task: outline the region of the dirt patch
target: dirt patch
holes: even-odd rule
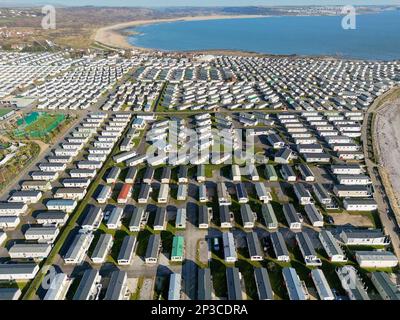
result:
[[[374,225],[370,218],[364,215],[350,214],[344,212],[342,213],[334,213],[330,214],[333,218],[335,222],[335,225],[343,226],[346,225],[350,225],[356,227],[366,227],[370,228],[374,227]]]

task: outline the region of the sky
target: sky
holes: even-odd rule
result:
[[[381,1],[373,0],[0,0],[0,6],[11,5],[34,5],[55,4],[73,6],[91,5],[104,6],[142,6],[146,7],[157,6],[241,6],[264,5],[350,5],[369,5],[374,4],[378,5],[387,4],[393,4],[400,5],[400,0],[385,0]]]

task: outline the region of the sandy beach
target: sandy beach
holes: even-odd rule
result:
[[[379,149],[379,160],[381,165],[387,170],[392,187],[397,198],[398,203],[400,203],[400,166],[398,165],[400,157],[400,100],[399,98],[388,103],[377,112],[375,132],[377,139],[377,145]]]
[[[93,40],[98,43],[105,45],[109,47],[123,49],[130,49],[151,50],[149,49],[145,49],[133,46],[127,40],[127,35],[122,34],[122,31],[128,28],[145,25],[165,22],[188,21],[220,20],[225,19],[234,19],[257,18],[262,18],[267,16],[255,15],[211,15],[209,16],[196,16],[166,19],[146,20],[140,20],[123,23],[118,24],[101,28],[96,31],[93,37]]]

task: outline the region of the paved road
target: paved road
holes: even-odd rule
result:
[[[378,205],[378,211],[379,215],[385,234],[389,235],[391,239],[393,248],[396,255],[400,260],[400,239],[398,226],[395,218],[393,215],[393,210],[391,209],[385,189],[377,172],[378,167],[369,157],[367,143],[367,139],[368,119],[376,110],[378,103],[376,102],[367,112],[364,119],[362,129],[362,137],[365,160],[369,174],[373,183],[375,187],[375,192],[374,197]],[[381,99],[378,101],[382,101]]]

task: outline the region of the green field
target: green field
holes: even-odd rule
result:
[[[6,109],[0,109],[0,117],[1,117],[10,112],[12,110]]]

